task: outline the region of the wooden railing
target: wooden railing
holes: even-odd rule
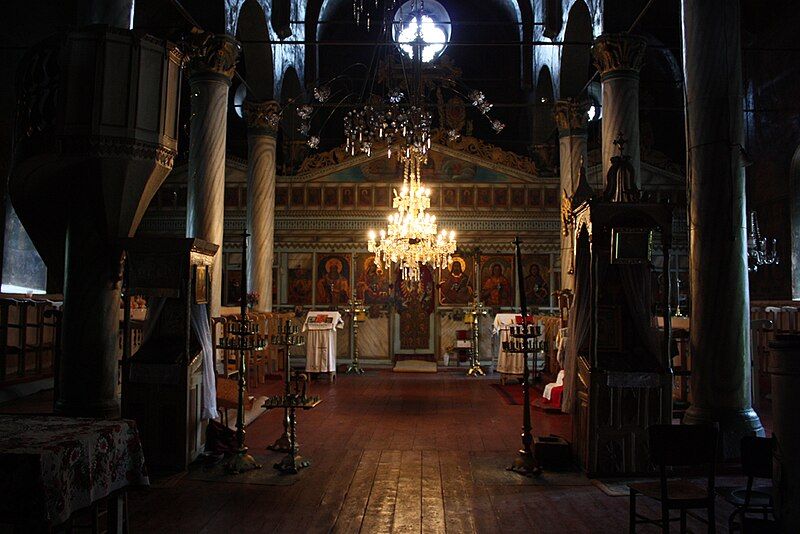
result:
[[[0,387],[12,384],[37,380],[52,377],[56,371],[60,336],[60,303],[44,298],[35,298],[3,296],[0,300]]]

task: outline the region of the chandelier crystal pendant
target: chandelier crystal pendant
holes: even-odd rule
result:
[[[388,216],[388,229],[380,231],[379,238],[373,230],[369,232],[368,251],[375,254],[375,264],[380,269],[389,268],[395,264],[400,270],[402,280],[419,281],[421,274],[421,265],[427,265],[433,269],[440,269],[448,265],[456,248],[455,232],[444,230],[439,231],[435,216],[426,212],[430,207],[430,189],[423,187],[421,180],[421,167],[425,157],[418,152],[412,152],[409,157],[400,157],[404,165],[403,185],[399,193],[394,189],[393,208],[397,211]]]
[[[777,239],[774,238],[770,239],[762,236],[760,230],[756,212],[751,210],[748,215],[748,231],[747,242],[748,264],[748,270],[752,272],[758,271],[759,267],[767,265],[775,265],[779,264],[779,257],[777,251]]]

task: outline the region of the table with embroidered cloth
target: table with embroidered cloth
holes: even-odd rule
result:
[[[344,323],[340,313],[335,311],[313,311],[308,313],[302,328],[303,332],[307,332],[306,347],[306,372],[315,373],[329,373],[331,381],[335,378],[337,349],[336,338],[336,330],[342,328]]]
[[[0,415],[0,494],[0,516],[18,525],[56,526],[68,520],[72,514],[112,495],[119,495],[128,487],[149,485],[139,436],[134,421],[60,417],[45,415]]]

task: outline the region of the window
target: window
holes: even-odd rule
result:
[[[398,8],[394,16],[393,37],[401,51],[413,60],[416,46],[422,46],[421,61],[428,63],[441,55],[449,41],[451,29],[449,16],[443,6],[434,0],[409,0]],[[419,39],[420,43],[415,45]]]

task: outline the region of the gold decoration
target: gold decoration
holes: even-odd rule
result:
[[[585,101],[577,101],[570,98],[565,100],[558,100],[554,105],[553,116],[558,129],[559,133],[587,129],[589,103]]]
[[[625,70],[639,72],[643,64],[646,47],[646,41],[643,37],[627,34],[607,34],[599,37],[592,48],[595,66],[603,77],[616,71]]]
[[[450,140],[444,130],[435,130],[432,135],[433,142],[447,147],[451,149],[483,159],[493,163],[511,168],[532,175],[538,175],[536,165],[532,159],[504,150],[499,147],[483,141],[474,137],[466,136],[460,138],[456,140]]]
[[[500,166],[529,175],[535,176],[539,175],[535,161],[528,157],[519,155],[473,137],[463,136],[456,140],[448,140],[447,131],[440,129],[432,130],[431,138],[432,142],[448,149],[483,160],[488,163]],[[336,172],[338,166],[351,166],[371,159],[365,155],[350,156],[343,146],[312,155],[305,159],[300,166],[298,175],[304,175],[311,174],[324,169],[330,168],[331,172]],[[376,143],[372,151],[373,156],[382,155],[386,144]],[[431,149],[436,151],[436,146]]]
[[[280,106],[277,101],[253,102],[246,99],[242,105],[242,112],[246,125],[249,130],[262,131],[268,135],[275,136],[280,122],[280,115],[281,111]]]
[[[234,74],[240,48],[239,42],[227,35],[219,35],[201,31],[194,28],[191,35],[187,53],[187,59],[190,76],[209,74],[221,76],[230,81]]]

